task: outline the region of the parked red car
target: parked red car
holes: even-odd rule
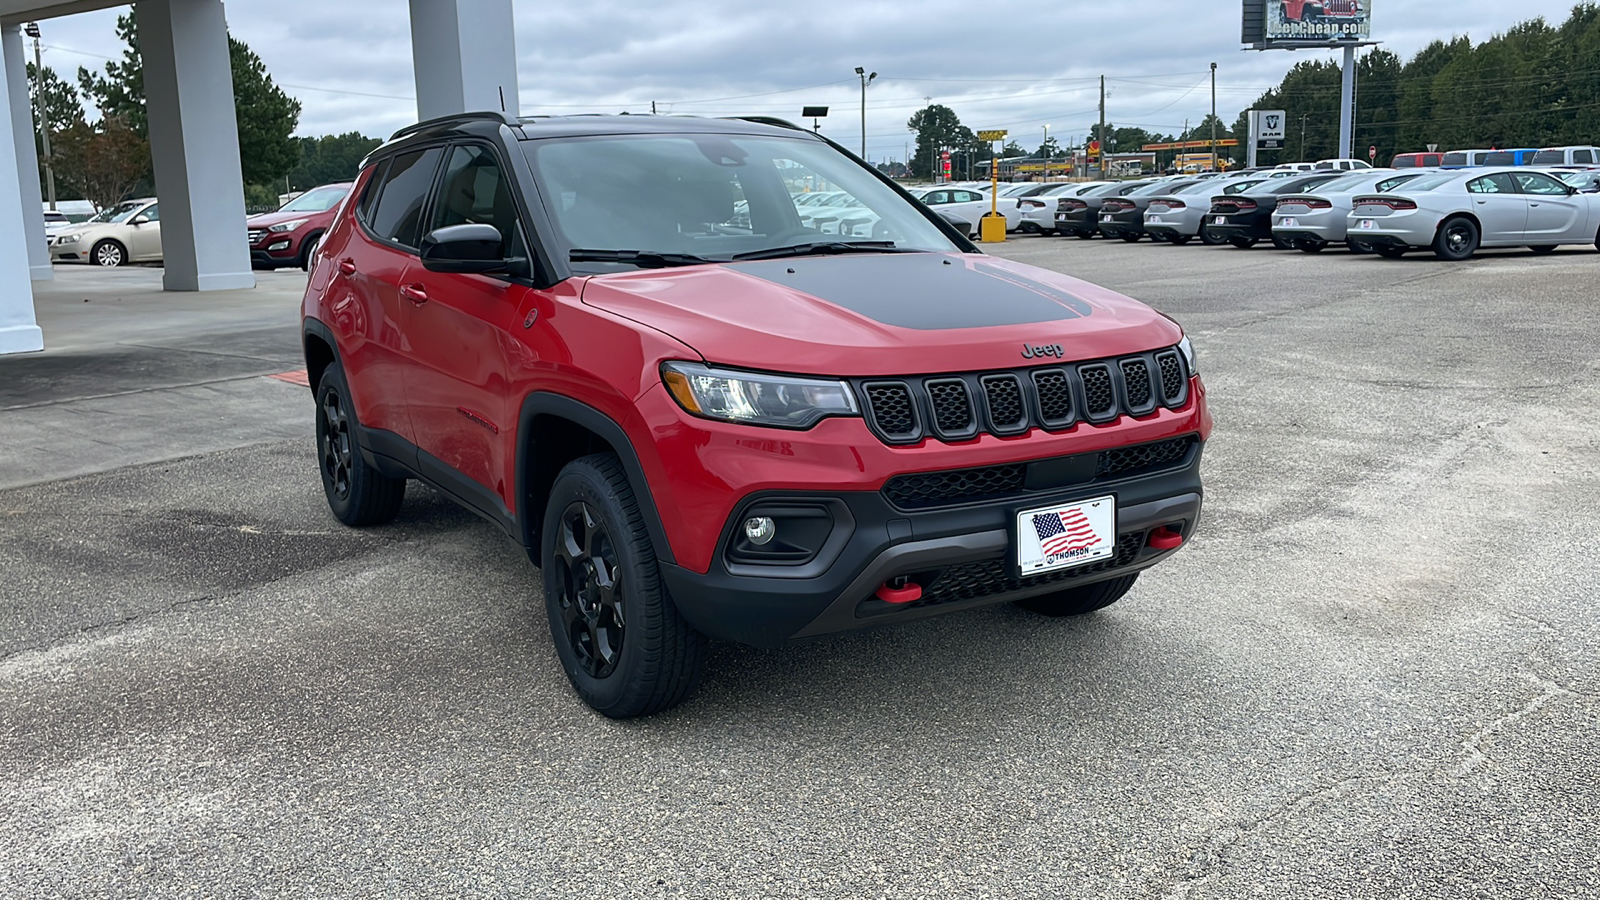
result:
[[[1011,601],[1050,617],[1091,613],[1124,597],[1142,570],[1172,557],[1194,534],[1201,517],[1200,453],[1212,427],[1193,349],[1176,321],[1134,300],[1055,272],[984,255],[963,234],[837,144],[789,123],[654,116],[511,117],[482,112],[419,123],[373,153],[315,257],[301,311],[308,376],[314,392],[320,475],[332,514],[351,527],[381,524],[400,513],[408,479],[425,482],[502,528],[542,569],[544,603],[556,654],[580,696],[614,718],[657,712],[685,699],[705,668],[708,636],[768,646]],[[872,219],[870,240],[824,232],[804,223],[794,199],[815,182],[843,192]]]
[[[323,235],[334,220],[337,208],[352,188],[352,183],[336,183],[313,188],[290,201],[276,212],[256,215],[246,219],[253,267],[270,269],[296,265],[309,272],[311,256]]]

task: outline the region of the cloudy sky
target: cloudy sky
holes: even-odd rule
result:
[[[798,119],[802,105],[830,105],[823,131],[854,148],[860,143],[860,89],[855,66],[880,73],[867,92],[867,153],[872,160],[903,159],[911,138],[905,120],[928,101],[949,105],[970,128],[1006,128],[1024,146],[1037,148],[1048,128],[1062,143],[1079,138],[1097,117],[1098,78],[1107,76],[1109,122],[1175,133],[1210,110],[1209,63],[1218,62],[1217,107],[1226,123],[1299,60],[1332,53],[1241,52],[1239,4],[1165,0],[1049,3],[903,2],[817,0],[787,4],[733,0],[659,0],[655,2],[514,0],[522,113],[650,111],[712,115],[763,114]],[[415,119],[407,0],[228,0],[229,29],[260,55],[277,81],[304,104],[299,133],[307,135],[359,131],[380,137]],[[1452,0],[1448,3],[1376,0],[1373,34],[1405,59],[1432,40],[1466,33],[1478,42],[1537,15],[1556,25],[1570,13],[1572,0]],[[45,64],[67,74],[122,52],[114,33],[115,9],[43,22]]]

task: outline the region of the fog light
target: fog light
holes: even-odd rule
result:
[[[285,240],[285,241],[276,242],[268,246],[268,251],[271,252],[279,251],[285,249],[289,246],[289,241]]]
[[[775,537],[776,527],[772,518],[763,516],[748,518],[744,524],[744,529],[747,539],[753,544],[759,546],[768,544]]]

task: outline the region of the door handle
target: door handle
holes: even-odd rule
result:
[[[428,297],[424,288],[421,284],[412,284],[402,285],[399,289],[399,295],[415,304],[420,305],[428,301]]]
[[[338,267],[341,272],[346,275],[354,275],[357,271],[357,267],[353,259],[349,258],[343,258],[338,263]]]

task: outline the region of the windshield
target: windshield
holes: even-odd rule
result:
[[[727,261],[733,256],[823,242],[834,246],[851,241],[891,241],[890,250],[958,251],[944,232],[912,204],[862,166],[819,140],[776,136],[720,134],[648,134],[528,141],[523,144],[556,232],[552,236],[561,257],[572,257],[572,250],[629,251],[676,254],[678,261]],[[577,261],[586,270],[610,271],[627,260]],[[832,194],[826,204],[802,199],[822,191]]]
[[[89,219],[88,222],[97,223],[122,223],[131,218],[146,205],[144,201],[130,201],[105,210]]]
[[[1326,192],[1355,191],[1364,189],[1374,176],[1370,171],[1357,174],[1344,176],[1327,182],[1317,187],[1317,191]]]
[[[1223,193],[1229,195],[1241,193],[1263,183],[1263,180],[1250,180],[1248,181],[1242,181],[1225,185],[1222,189]],[[1211,189],[1215,190],[1215,185],[1208,185]]]
[[[1156,182],[1140,188],[1130,193],[1129,196],[1144,196],[1156,194],[1173,193],[1171,182]]]
[[[305,212],[310,213],[326,211],[336,205],[348,192],[350,186],[332,186],[316,188],[306,192],[295,198],[280,208],[279,212]]]

